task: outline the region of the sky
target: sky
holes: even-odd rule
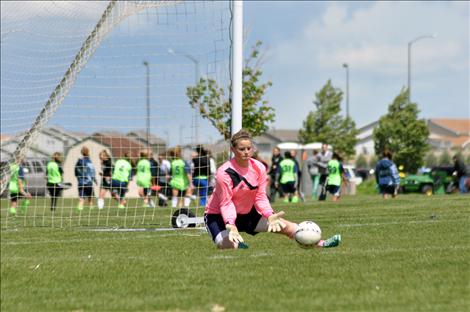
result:
[[[379,119],[387,110],[388,106],[407,83],[408,43],[420,35],[432,35],[436,37],[418,40],[411,45],[411,100],[419,105],[421,118],[470,118],[469,81],[469,2],[434,2],[429,1],[413,2],[387,2],[383,1],[365,2],[343,1],[339,2],[279,1],[244,1],[245,51],[258,39],[264,44],[263,79],[272,81],[273,85],[266,94],[269,104],[276,109],[276,120],[273,126],[278,129],[299,129],[308,112],[314,110],[313,100],[316,94],[330,78],[333,85],[345,91],[346,87],[346,70],[342,65],[347,62],[349,68],[349,111],[358,128]],[[346,111],[344,98],[342,112]]]
[[[407,83],[408,43],[422,35],[435,36],[415,41],[411,47],[411,100],[419,105],[421,118],[470,118],[469,45],[469,2],[431,1],[410,2],[362,1],[244,1],[244,55],[258,39],[262,41],[262,81],[273,81],[265,96],[276,113],[276,121],[269,126],[278,129],[300,129],[308,113],[314,110],[315,95],[330,78],[334,87],[346,90],[346,71],[342,64],[348,63],[349,71],[349,109],[351,117],[359,128],[379,119]],[[228,77],[228,26],[215,23],[210,31],[200,27],[210,24],[209,18],[228,20],[228,2],[210,2],[206,5],[198,2],[176,2],[182,9],[155,8],[124,19],[104,41],[80,75],[71,91],[51,122],[77,130],[93,131],[108,127],[125,130],[145,127],[146,71],[141,61],[146,60],[152,65],[150,78],[152,114],[152,133],[170,139],[173,143],[186,142],[195,136],[190,115],[179,125],[174,124],[184,111],[189,112],[185,88],[194,82],[194,63],[184,55],[190,54],[200,61],[202,75],[207,74],[209,64],[216,64],[212,72],[224,71],[219,77]],[[74,1],[24,2],[2,1],[2,130],[7,132],[29,127],[46,101],[105,8],[106,2]],[[201,122],[201,135],[211,142],[218,135],[208,122]],[[210,5],[222,8],[224,13],[204,16],[194,7]],[[191,32],[185,33],[186,20],[191,22]],[[39,37],[37,24],[44,26],[44,33]],[[12,117],[7,117],[7,104]],[[214,49],[213,41],[221,44]],[[343,98],[342,113],[346,111]]]

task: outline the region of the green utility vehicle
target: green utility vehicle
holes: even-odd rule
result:
[[[429,196],[433,194],[446,194],[452,193],[456,190],[457,186],[454,178],[452,174],[453,172],[453,166],[440,166],[432,168],[430,172],[427,172],[423,174],[415,175],[407,175],[403,178],[401,178],[400,185],[400,191],[403,193],[420,193],[425,194]]]

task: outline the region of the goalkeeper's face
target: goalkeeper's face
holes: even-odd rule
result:
[[[239,140],[236,146],[232,148],[233,154],[234,152],[235,158],[239,161],[246,161],[250,159],[253,155],[253,148],[251,140],[245,139],[241,139],[243,140]]]

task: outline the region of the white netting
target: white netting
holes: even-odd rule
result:
[[[110,198],[110,192],[106,193],[104,209],[89,210],[85,202],[84,210],[78,211],[79,200],[75,166],[83,147],[88,147],[98,183],[94,185],[94,193],[98,195],[102,169],[99,152],[106,149],[114,163],[128,152],[135,174],[139,155],[143,150],[152,150],[155,160],[170,159],[168,152],[178,145],[182,147],[182,158],[191,164],[191,156],[196,145],[202,143],[219,163],[226,158],[226,147],[215,144],[222,138],[208,121],[201,118],[189,105],[185,90],[200,78],[213,78],[226,89],[230,83],[230,2],[220,1],[40,1],[1,1],[1,131],[2,185],[8,195],[9,164],[21,158],[25,169],[25,183],[33,197],[27,211],[21,215],[21,198],[15,218],[10,210],[11,202],[6,198],[1,198],[1,226],[12,224],[37,225],[53,225],[134,226],[144,224],[166,225],[174,210],[170,208],[144,208],[134,177],[130,183],[125,208],[119,210],[118,203]],[[50,198],[46,186],[45,174],[47,163],[55,151],[63,154],[63,183],[71,183],[57,200],[55,213],[50,211]],[[199,199],[192,199],[190,212],[202,216]],[[158,202],[158,193],[170,197],[163,189],[153,192],[152,201]],[[166,176],[159,172],[160,183],[152,183],[162,186]],[[95,198],[93,206],[98,206]],[[166,203],[171,206],[171,199]]]

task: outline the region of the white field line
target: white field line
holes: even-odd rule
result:
[[[401,224],[413,224],[430,223],[434,223],[444,221],[447,223],[450,222],[462,222],[462,220],[461,219],[451,220],[447,220],[431,219],[429,220],[425,220],[403,221],[384,222],[366,223],[344,224],[339,224],[335,226],[340,227],[364,227],[383,226]]]
[[[124,237],[102,238],[77,239],[48,240],[38,241],[2,241],[0,245],[30,245],[43,244],[66,243],[80,243],[85,242],[104,241],[108,241],[112,240],[113,241],[120,240],[122,241],[140,239],[150,239],[181,236],[192,237],[198,237],[206,233],[195,234],[170,233],[166,234],[159,234],[145,235]]]
[[[212,260],[229,259],[233,259],[242,257],[246,257],[245,256],[244,254],[230,255],[225,255],[221,254],[223,255],[215,255],[207,258]],[[253,258],[264,257],[270,257],[274,256],[270,253],[262,252],[263,253],[258,253],[247,256]],[[237,251],[233,251],[231,252],[235,252]]]

